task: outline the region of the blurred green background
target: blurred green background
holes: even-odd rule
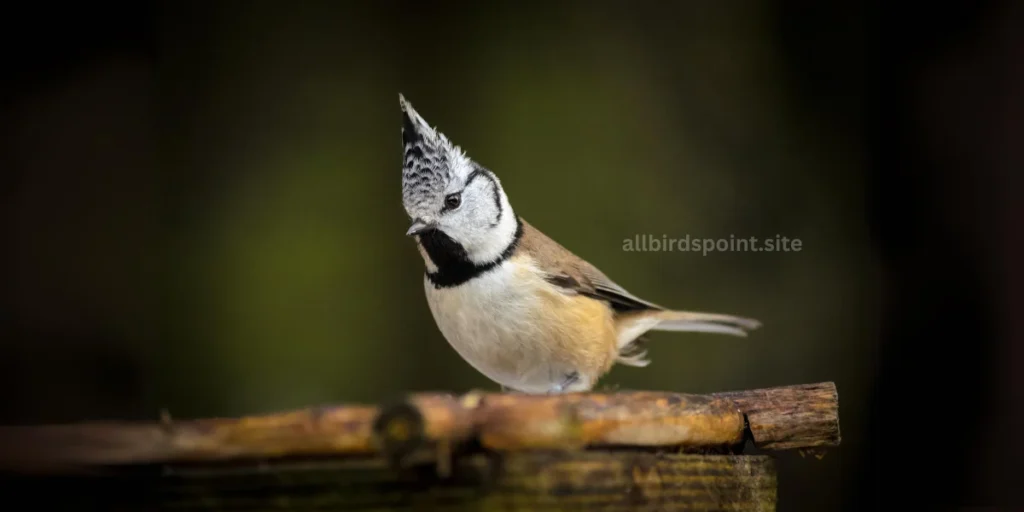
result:
[[[794,89],[799,80],[780,33],[784,29],[763,3],[610,5],[586,9],[573,5],[427,7],[410,4],[400,18],[369,6],[307,2],[285,10],[275,3],[254,3],[241,10],[232,4],[186,13],[189,29],[171,23],[154,61],[124,51],[104,55],[23,107],[25,144],[39,144],[31,159],[76,161],[78,183],[54,183],[46,173],[27,175],[16,207],[22,220],[49,215],[51,222],[17,240],[23,266],[11,278],[48,305],[55,289],[65,302],[63,323],[43,316],[49,308],[28,299],[17,305],[25,317],[39,311],[38,330],[94,333],[140,369],[138,400],[182,414],[237,414],[336,401],[375,401],[410,389],[464,390],[495,387],[465,364],[439,335],[424,301],[421,258],[405,232],[408,223],[400,199],[401,160],[399,91],[472,157],[497,172],[519,214],[641,296],[675,307],[742,314],[761,319],[765,328],[747,340],[704,334],[654,334],[650,368],[618,368],[604,383],[623,387],[704,391],[838,379],[852,398],[870,375],[869,347],[875,318],[867,303],[875,287],[856,169],[862,166],[855,97],[838,99],[843,116],[829,118]],[[623,240],[638,235],[712,238],[789,236],[803,241],[801,252],[753,253],[623,252]],[[857,25],[844,22],[836,50],[857,65]],[[57,212],[42,194],[63,193]]]
[[[638,295],[663,305],[752,316],[765,325],[747,340],[708,334],[654,333],[650,367],[614,369],[600,387],[704,392],[825,381],[838,383],[844,444],[821,460],[782,455],[782,495],[788,510],[833,510],[855,491],[852,476],[865,463],[870,394],[876,383],[884,284],[871,216],[869,133],[875,43],[865,6],[803,8],[777,2],[392,3],[268,2],[166,3],[74,11],[56,27],[75,28],[74,14],[95,16],[94,30],[77,29],[78,39],[38,40],[35,55],[18,60],[4,114],[5,166],[18,169],[4,200],[4,314],[11,320],[2,378],[26,396],[5,407],[12,422],[156,417],[162,407],[177,417],[244,415],[325,403],[383,401],[409,391],[497,389],[459,358],[440,335],[424,302],[421,259],[409,237],[400,195],[400,91],[432,123],[499,176],[519,214]],[[785,236],[802,240],[800,252],[625,252],[621,241],[636,235],[709,238]]]

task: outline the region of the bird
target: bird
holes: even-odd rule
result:
[[[650,331],[703,332],[745,337],[761,325],[758,320],[727,314],[668,309],[634,295],[605,275],[602,271],[540,231],[514,210],[497,174],[476,161],[438,129],[428,124],[401,92],[403,166],[402,179],[402,203],[411,223],[405,235],[413,237],[425,267],[423,282],[427,304],[440,333],[463,360],[506,392],[545,395],[590,392],[617,364],[642,368],[649,364],[646,333]]]

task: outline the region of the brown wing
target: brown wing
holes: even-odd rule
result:
[[[596,267],[571,252],[523,220],[523,236],[520,243],[520,249],[534,258],[540,268],[546,275],[547,280],[571,293],[576,293],[608,302],[615,311],[627,311],[651,309],[663,310],[661,306],[635,296],[609,278]]]

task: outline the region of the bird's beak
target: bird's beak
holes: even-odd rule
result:
[[[426,222],[419,218],[416,218],[413,222],[409,229],[407,231],[406,236],[412,236],[421,233],[427,230],[432,229],[437,225],[433,222]]]

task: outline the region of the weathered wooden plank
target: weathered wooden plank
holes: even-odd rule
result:
[[[441,477],[431,465],[416,464],[397,470],[381,458],[308,461],[262,465],[224,465],[206,463],[194,467],[140,466],[72,478],[57,476],[30,479],[0,476],[0,485],[8,489],[7,500],[30,498],[33,509],[120,510],[264,510],[435,511],[501,510],[510,511],[589,510],[616,511],[775,511],[777,478],[772,458],[765,456],[670,454],[635,451],[592,451],[548,452],[544,451],[469,455],[455,459],[449,477]]]

